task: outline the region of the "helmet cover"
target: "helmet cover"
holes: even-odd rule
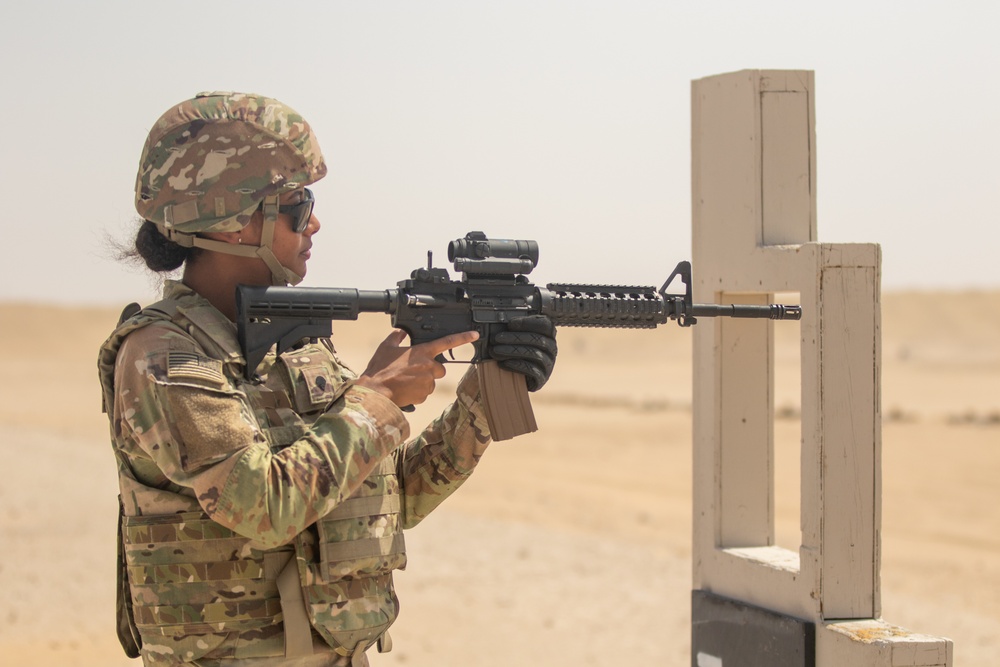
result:
[[[227,92],[207,92],[174,106],[160,117],[149,133],[141,155],[135,190],[136,211],[170,235],[238,231],[248,224],[253,213],[265,198],[308,185],[324,177],[327,169],[319,146],[308,123],[294,110],[274,99],[254,94]]]

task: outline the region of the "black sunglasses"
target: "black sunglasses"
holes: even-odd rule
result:
[[[303,196],[302,200],[294,204],[279,204],[278,209],[278,213],[292,216],[292,231],[296,233],[300,233],[304,232],[308,225],[311,218],[315,201],[314,196],[311,190],[307,188],[303,188]],[[260,206],[263,208],[263,201]]]

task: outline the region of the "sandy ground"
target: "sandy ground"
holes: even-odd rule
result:
[[[372,658],[375,666],[688,664],[691,509],[690,333],[671,326],[655,332],[561,331],[558,374],[534,401],[540,432],[492,447],[479,471],[456,496],[407,536],[411,566],[397,577],[403,612],[393,631],[394,652]],[[1000,642],[1000,293],[886,294],[883,303],[883,617],[891,623],[955,640],[955,665],[994,665]],[[116,479],[96,382],[95,350],[117,319],[117,311],[0,304],[0,444],[5,472],[0,483],[0,665],[136,665],[122,655],[113,631]],[[797,420],[788,418],[776,421],[776,511],[779,545],[797,547]],[[794,416],[797,410],[795,325],[776,341],[778,411]],[[385,331],[383,318],[339,325],[334,338],[345,357],[359,367]],[[417,427],[442,407],[461,370],[455,369],[410,421]]]

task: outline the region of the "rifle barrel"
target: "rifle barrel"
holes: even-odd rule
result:
[[[801,320],[801,306],[797,305],[772,304],[762,305],[730,304],[692,304],[690,314],[696,317],[722,317],[745,318],[755,318],[777,320]]]

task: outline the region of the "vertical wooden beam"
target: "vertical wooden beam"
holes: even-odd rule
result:
[[[823,618],[876,618],[879,614],[877,585],[879,516],[877,459],[880,446],[879,400],[875,374],[880,366],[878,336],[878,299],[875,268],[835,267],[823,271],[820,323],[822,378],[820,413],[823,427],[822,478],[824,492],[821,512],[822,538]]]

